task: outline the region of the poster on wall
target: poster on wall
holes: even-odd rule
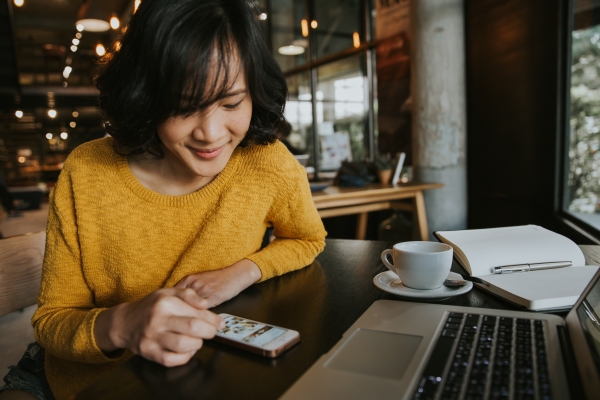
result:
[[[411,165],[411,111],[410,88],[410,39],[409,0],[375,0],[376,6],[375,28],[376,32],[376,38],[381,41],[376,48],[377,95],[378,103],[378,149],[380,153],[388,153],[393,156],[400,152],[406,153],[406,164]]]
[[[320,166],[323,171],[330,171],[340,169],[342,161],[352,161],[352,157],[350,145],[350,137],[348,132],[337,132],[329,134],[320,135],[321,151],[321,158],[322,158]]]

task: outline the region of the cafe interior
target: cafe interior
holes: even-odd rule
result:
[[[329,333],[324,321],[316,321],[311,334],[301,331],[303,350],[286,354],[278,361],[267,361],[210,343],[176,376],[137,357],[76,398],[249,398],[217,370],[230,368],[240,385],[249,384],[258,397],[279,398],[321,355],[326,354],[373,300],[395,299],[372,285],[374,274],[385,270],[379,254],[397,242],[437,240],[433,232],[535,225],[559,233],[579,245],[600,245],[600,88],[600,17],[600,0],[257,0],[253,4],[265,43],[286,77],[289,93],[284,113],[292,132],[282,140],[306,170],[315,204],[328,233],[325,252],[308,269],[287,275],[304,274],[297,285],[286,275],[250,288],[223,306],[254,320],[294,327],[283,300],[277,309],[257,311],[251,307],[289,295],[289,307],[303,307],[297,303],[315,287],[325,288],[303,306],[319,309],[318,316],[332,318],[337,327]],[[81,144],[107,136],[99,111],[94,77],[103,57],[119,49],[121,34],[143,0],[1,0],[0,5],[0,192],[0,269],[12,245],[6,241],[46,230],[49,196],[70,153]],[[17,363],[27,344],[34,341],[30,321],[36,305],[31,300],[0,318],[0,368]],[[335,294],[330,278],[343,272],[317,272],[338,255],[343,252],[348,264],[362,265],[357,277],[365,281],[345,295]],[[469,293],[441,302],[452,305],[514,309],[513,305],[475,288]],[[13,294],[0,282],[0,304]],[[335,315],[335,303],[349,312]],[[0,280],[8,280],[9,272],[0,271]],[[337,281],[352,286],[348,276]],[[294,311],[310,321],[307,311]]]

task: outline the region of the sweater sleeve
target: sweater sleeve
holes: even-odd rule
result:
[[[91,363],[100,363],[118,360],[124,355],[124,351],[113,353],[114,357],[107,356],[96,344],[93,330],[96,317],[103,309],[95,306],[93,293],[88,286],[83,272],[77,227],[75,203],[72,182],[68,171],[65,166],[51,195],[47,228],[47,236],[42,274],[41,288],[38,299],[38,308],[32,319],[36,339],[50,354],[63,359]]]
[[[326,233],[321,219],[314,205],[305,169],[293,159],[295,165],[279,186],[268,217],[274,228],[275,239],[263,249],[256,253],[246,257],[257,264],[262,273],[261,281],[295,270],[302,268],[312,263],[316,256],[324,249]]]

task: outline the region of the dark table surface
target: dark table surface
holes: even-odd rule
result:
[[[325,249],[311,266],[250,287],[231,300],[215,308],[215,313],[226,313],[299,331],[301,342],[276,359],[269,359],[208,340],[190,362],[182,367],[166,368],[137,356],[103,377],[78,395],[76,399],[246,399],[275,399],[282,395],[320,356],[329,351],[345,332],[374,301],[382,299],[403,300],[377,288],[372,279],[379,273],[387,270],[380,260],[381,251],[392,246],[385,242],[328,239]],[[518,309],[511,304],[474,287],[469,293],[438,302],[444,304],[502,309]],[[453,264],[452,271],[462,272],[459,266]]]

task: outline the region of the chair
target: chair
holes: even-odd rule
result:
[[[17,363],[26,349],[27,344],[34,341],[33,329],[30,320],[33,313],[37,307],[37,299],[41,281],[41,274],[46,234],[45,232],[39,232],[0,239],[0,372],[0,380],[9,365]]]

